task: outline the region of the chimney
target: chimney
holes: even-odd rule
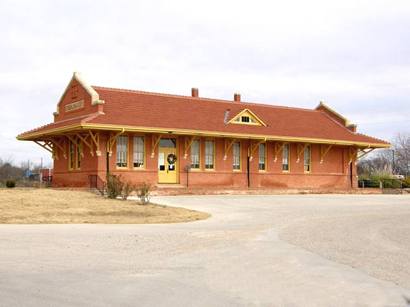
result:
[[[347,127],[348,129],[355,133],[357,132],[357,125],[353,124],[349,124]]]
[[[234,101],[236,102],[240,102],[241,100],[241,95],[238,93],[234,93]]]
[[[224,123],[227,124],[228,122],[230,111],[230,109],[226,109],[224,115]]]
[[[199,97],[199,92],[198,88],[192,88],[191,91],[192,97]]]

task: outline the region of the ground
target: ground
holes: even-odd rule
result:
[[[194,211],[183,208],[178,208],[155,205],[141,205],[136,201],[126,201],[107,199],[91,193],[83,191],[44,189],[19,189],[0,189],[0,224],[53,224],[76,223],[129,224],[160,223],[169,223],[193,221],[210,217],[206,213]]]
[[[200,196],[161,197],[154,199],[158,203],[209,212],[212,218],[190,223],[151,225],[0,225],[0,305],[11,306],[221,306],[406,306],[406,299],[410,298],[410,197],[402,195],[286,195],[280,196]]]

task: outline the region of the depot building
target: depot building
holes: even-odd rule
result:
[[[53,122],[19,135],[18,140],[33,141],[51,153],[54,161],[53,185],[57,187],[89,187],[91,179],[105,182],[107,173],[121,175],[123,179],[137,184],[145,182],[162,187],[169,184],[194,187],[245,188],[275,188],[288,189],[321,188],[349,189],[357,187],[356,160],[373,149],[389,147],[389,143],[357,132],[356,126],[322,102],[314,109],[293,108],[266,104],[243,102],[239,94],[234,94],[232,101],[200,97],[198,89],[192,88],[190,96],[176,95],[93,86],[89,85],[78,73],[74,74],[58,103]]]

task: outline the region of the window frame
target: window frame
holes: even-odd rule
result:
[[[258,171],[261,172],[266,172],[267,170],[267,144],[265,141],[264,143],[260,143],[258,147]],[[260,146],[263,145],[264,145],[264,161],[263,166],[264,164],[264,169],[260,169],[261,160],[260,159]]]
[[[128,169],[129,167],[129,136],[127,135],[118,135],[116,139],[116,162],[115,160],[116,169]],[[125,158],[126,166],[118,166],[118,144],[119,146],[118,141],[121,138],[123,138],[127,140],[126,145],[126,151],[125,149],[126,156]]]
[[[232,170],[235,172],[241,172],[242,170],[242,155],[241,151],[242,149],[241,142],[239,141],[237,141],[232,144]],[[235,166],[234,162],[235,160],[234,150],[235,144],[239,144],[239,152],[238,150],[239,156],[239,169],[236,169],[234,168]]]
[[[200,171],[201,169],[201,139],[194,139],[192,142],[190,149],[190,169],[193,171]],[[198,142],[198,167],[192,167],[192,147],[194,143],[194,142]]]
[[[303,157],[304,164],[303,162],[304,173],[311,173],[312,171],[312,151],[311,146],[310,144],[306,146],[304,150],[304,159]],[[308,163],[309,170],[307,170],[305,169],[306,163],[306,150],[309,149],[309,165]]]
[[[75,144],[75,158],[76,156],[75,163],[75,168],[76,170],[80,170],[81,168],[82,159],[83,151],[82,144],[81,142],[77,144]]]
[[[83,150],[81,141],[80,143],[73,142],[71,139],[68,139],[68,171],[72,171],[81,170],[82,154],[82,150]]]
[[[284,145],[283,143],[282,154],[282,164],[281,162],[282,167],[281,168],[283,173],[289,173],[291,168],[291,147],[290,143],[285,143]],[[287,161],[288,169],[286,170],[283,169],[283,167],[285,164],[283,163],[284,157],[284,149],[286,145],[287,147]]]
[[[132,168],[135,170],[142,170],[146,169],[146,139],[145,135],[133,135],[132,141],[133,139],[132,154]],[[141,138],[143,141],[143,166],[134,166],[135,161],[134,156],[135,152],[136,140],[137,138]]]
[[[215,139],[206,139],[204,143],[205,148],[204,149],[204,170],[207,171],[214,171],[215,169],[216,150],[216,148]],[[207,145],[206,147],[207,142],[212,142],[213,146],[213,167],[211,168],[207,168],[206,160],[207,156]]]

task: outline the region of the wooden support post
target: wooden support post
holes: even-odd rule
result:
[[[299,163],[300,161],[300,157],[301,155],[304,151],[308,145],[309,144],[304,143],[306,144],[297,144],[297,158],[296,163]]]
[[[155,152],[159,144],[161,137],[161,135],[154,135],[153,133],[151,140],[151,158],[154,158],[155,156]]]
[[[320,164],[322,164],[324,160],[325,157],[332,147],[334,145],[327,145],[329,146],[321,145],[320,146]]]
[[[349,163],[353,163],[352,162],[356,161],[357,157],[357,148],[352,146],[350,147],[349,148]]]
[[[283,147],[284,147],[285,143],[283,143],[275,142],[274,147],[274,162],[276,163],[277,161],[279,152],[282,151]]]
[[[229,139],[225,138],[224,141],[224,155],[223,160],[226,160],[227,159],[227,155],[229,151],[233,145],[236,141],[236,139]]]

